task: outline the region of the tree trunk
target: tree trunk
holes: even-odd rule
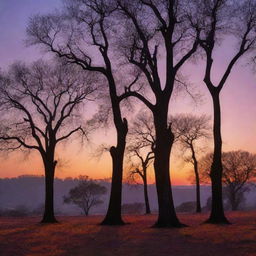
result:
[[[122,194],[122,189],[123,167],[123,161],[126,142],[126,137],[128,130],[128,126],[125,118],[122,122],[122,127],[117,129],[117,147],[111,146],[110,152],[112,159],[112,178],[110,198],[107,214],[106,214],[105,218],[101,224],[104,225],[124,225],[124,221],[123,221],[121,216]]]
[[[237,211],[238,207],[238,205],[236,201],[234,200],[232,200],[231,203],[231,207],[232,211]]]
[[[41,222],[42,223],[56,223],[57,221],[54,214],[54,181],[55,167],[57,162],[54,161],[53,163],[46,162],[44,163],[45,167],[45,208],[43,218]]]
[[[223,205],[222,188],[222,169],[223,171],[222,162],[222,149],[221,126],[221,119],[220,104],[219,93],[220,92],[216,91],[211,94],[212,95],[214,111],[213,135],[214,137],[214,146],[213,163],[212,163],[210,176],[211,180],[212,192],[212,206],[211,213],[209,219],[205,222],[216,224],[226,224],[230,222],[225,217]]]
[[[201,213],[201,207],[200,190],[200,181],[198,167],[198,162],[196,158],[195,151],[193,145],[193,143],[191,146],[192,156],[194,168],[196,184],[196,211],[197,213]]]
[[[200,190],[200,182],[199,178],[198,171],[196,172],[195,170],[196,180],[196,211],[197,213],[201,213],[202,210],[201,207]]]
[[[124,154],[126,143],[126,136],[128,132],[128,124],[126,118],[122,119],[121,109],[120,104],[120,100],[117,94],[115,81],[113,76],[112,71],[111,63],[107,55],[107,53],[103,53],[103,57],[105,61],[107,72],[106,76],[108,80],[109,88],[109,92],[111,101],[113,116],[114,124],[116,129],[117,135],[117,143],[116,147],[112,146],[110,152],[112,159],[112,181],[111,186],[110,199],[107,213],[101,225],[123,225],[124,223],[121,216],[122,194],[123,163]]]
[[[232,211],[237,211],[238,209],[239,203],[236,192],[235,193],[234,189],[230,189],[228,192],[228,198],[230,202]]]
[[[182,227],[183,225],[179,221],[176,215],[173,199],[171,187],[169,168],[170,162],[170,154],[174,139],[174,135],[171,131],[171,127],[167,128],[167,113],[161,113],[164,108],[162,107],[158,113],[154,113],[154,118],[156,133],[155,149],[154,153],[155,155],[154,164],[156,183],[159,210],[158,219],[154,226],[157,227]]]
[[[146,214],[151,214],[151,212],[149,202],[148,194],[147,181],[147,174],[145,169],[144,171],[143,184],[144,192],[145,206],[146,210]]]

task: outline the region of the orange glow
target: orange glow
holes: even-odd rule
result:
[[[255,101],[256,95],[255,76],[248,65],[240,61],[234,68],[221,93],[222,121],[222,129],[223,151],[241,149],[256,153],[255,141],[256,127],[256,106]],[[35,48],[25,48],[24,45],[25,34],[28,18],[38,10],[47,12],[57,8],[61,2],[57,1],[33,1],[24,8],[24,4],[18,1],[15,6],[9,1],[3,1],[3,10],[5,10],[0,17],[1,24],[4,24],[1,34],[3,38],[0,46],[1,68],[6,69],[14,60],[21,59],[19,60],[29,61],[37,59],[43,55]],[[60,166],[56,171],[56,176],[62,178],[70,176],[75,177],[79,175],[87,175],[94,179],[111,177],[111,160],[110,155],[106,152],[99,160],[91,156],[100,143],[106,143],[110,145],[115,145],[115,130],[110,132],[98,131],[91,137],[91,143],[85,143],[84,148],[76,142],[65,144],[58,149],[56,159],[60,159]],[[203,60],[198,60],[196,64],[187,63],[183,70],[189,81],[194,85],[196,92],[200,92],[203,96],[202,101],[196,104],[188,97],[183,94],[179,97],[173,97],[170,106],[171,114],[180,113],[187,113],[212,115],[212,101],[210,95],[203,82],[203,75],[205,64]],[[35,152],[26,158],[20,153],[13,153],[7,158],[1,156],[0,163],[0,177],[13,177],[24,174],[31,174],[42,175],[44,172],[42,163],[39,155]],[[182,166],[180,163],[182,158],[177,156],[172,159],[171,168],[171,180],[173,185],[186,185],[190,184],[188,172],[191,166]],[[228,39],[220,50],[214,61],[214,80],[218,81],[218,79],[225,69],[229,58],[233,55],[232,48]],[[164,63],[159,61],[162,78],[164,81]],[[151,170],[149,178],[149,183],[154,183],[154,175]],[[9,19],[10,14],[17,19],[12,19],[10,23],[4,22]],[[127,114],[127,110],[125,116],[130,121],[133,113]],[[212,148],[212,141],[210,141],[206,152]],[[178,160],[179,164],[175,164]]]

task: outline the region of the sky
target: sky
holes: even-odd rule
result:
[[[256,154],[256,100],[256,77],[246,60],[241,60],[234,68],[221,94],[222,118],[222,129],[223,151],[243,149]],[[31,15],[40,13],[43,14],[53,11],[61,6],[61,0],[0,0],[0,68],[6,70],[14,61],[18,60],[30,62],[39,58],[44,57],[45,53],[42,52],[39,47],[26,47],[25,43],[26,35],[26,26]],[[88,175],[93,178],[107,178],[111,176],[111,159],[109,154],[105,154],[100,158],[96,158],[94,153],[97,146],[102,143],[111,144],[115,142],[115,135],[113,130],[106,131],[104,130],[93,135],[90,142],[82,146],[76,142],[72,142],[62,145],[57,153],[57,158],[61,159],[61,165],[57,170],[56,175],[63,178],[69,176]],[[190,63],[184,67],[184,72],[189,80],[202,94],[202,102],[199,104],[195,104],[186,97],[180,96],[173,100],[170,106],[172,113],[186,113],[203,114],[212,115],[212,105],[210,96],[202,81],[204,69],[204,63],[202,59],[195,63]],[[12,177],[24,174],[43,174],[43,166],[40,158],[36,153],[32,153],[28,156],[18,153],[14,153],[9,155],[2,154],[0,164],[0,177]],[[183,164],[181,160],[181,154],[177,148],[172,156],[171,175],[173,184],[179,185],[190,183],[187,179],[190,167]],[[214,64],[214,77],[217,81],[227,64],[232,54],[233,40],[226,40],[223,45],[215,54],[216,60]],[[150,174],[150,181],[154,182],[154,175]],[[209,143],[209,149],[213,146]]]

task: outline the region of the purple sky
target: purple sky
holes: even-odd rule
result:
[[[222,103],[222,115],[223,146],[224,150],[229,150],[244,149],[256,153],[256,76],[246,64],[246,59],[238,63],[233,70],[221,95]],[[26,25],[30,16],[39,13],[47,13],[52,11],[60,6],[62,0],[0,0],[0,68],[5,69],[15,60],[30,61],[40,58],[42,55],[38,47],[25,47],[24,41],[26,37]],[[204,103],[196,107],[186,101],[179,99],[171,104],[176,112],[187,112],[212,114],[212,106],[211,99],[202,81],[202,77],[204,69],[204,62],[200,61],[196,64],[188,64],[184,70],[188,75],[193,84],[197,86],[204,96]],[[232,50],[233,40],[228,40],[224,42],[223,46],[216,54],[217,60],[215,63],[215,71],[216,81],[222,73],[232,55]],[[0,177],[10,176],[14,176],[17,170],[17,166],[10,164],[14,161],[10,159],[6,161],[0,170]],[[83,165],[87,164],[98,171],[98,175],[110,176],[110,163],[107,164],[107,170],[102,170],[102,166],[97,164],[94,159],[90,164],[88,159],[83,159]],[[32,169],[28,163],[20,165],[20,174],[26,172],[32,173],[36,171]],[[102,139],[101,143],[104,143],[104,138],[106,138],[106,134],[101,134]],[[73,167],[78,168],[76,172],[81,172],[84,167]],[[108,156],[101,161],[110,161]],[[68,176],[68,172],[64,172],[63,176]],[[79,160],[74,155],[75,161]],[[113,141],[108,142],[113,144]]]
[[[60,6],[61,0],[1,0],[0,3],[0,67],[5,68],[9,65],[15,60],[33,60],[38,58],[38,53],[39,51],[34,48],[36,47],[25,47],[25,36],[26,26],[31,15],[41,13],[47,13],[50,11],[52,11]]]

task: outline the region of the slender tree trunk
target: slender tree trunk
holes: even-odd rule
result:
[[[230,222],[225,217],[223,205],[222,188],[222,173],[223,169],[222,164],[222,149],[221,126],[221,116],[220,105],[219,92],[215,90],[212,94],[214,113],[213,136],[214,134],[214,147],[213,162],[211,167],[211,171],[210,175],[212,188],[212,206],[211,213],[209,219],[205,222],[216,224],[226,224]]]
[[[154,118],[156,133],[155,150],[154,152],[155,156],[154,163],[156,183],[159,210],[158,219],[156,223],[155,222],[155,227],[181,227],[183,226],[179,221],[176,215],[173,199],[171,187],[169,168],[170,162],[170,154],[174,139],[174,135],[172,134],[171,129],[167,127],[167,113],[160,114],[165,108],[161,108],[159,112],[154,114]]]
[[[144,192],[145,206],[146,210],[146,214],[151,214],[150,206],[149,201],[148,194],[147,179],[147,174],[145,170],[144,171],[143,184]]]
[[[83,210],[83,214],[86,216],[90,215],[89,214],[89,208],[88,210],[87,206],[83,206],[82,208]]]
[[[200,181],[198,167],[198,161],[197,161],[193,145],[191,145],[192,156],[194,168],[196,184],[196,211],[197,213],[201,213],[201,207],[200,190]]]
[[[200,190],[200,183],[198,171],[196,172],[195,170],[196,180],[196,211],[197,213],[201,213],[202,209],[201,208],[201,201],[200,197],[201,199]]]
[[[237,207],[238,209],[237,204],[236,202],[232,200],[231,203],[231,207],[232,211],[237,211]]]
[[[44,161],[45,169],[45,208],[43,218],[41,222],[42,223],[56,223],[57,221],[55,217],[54,210],[54,183],[55,167],[57,162],[54,161],[51,163]]]

